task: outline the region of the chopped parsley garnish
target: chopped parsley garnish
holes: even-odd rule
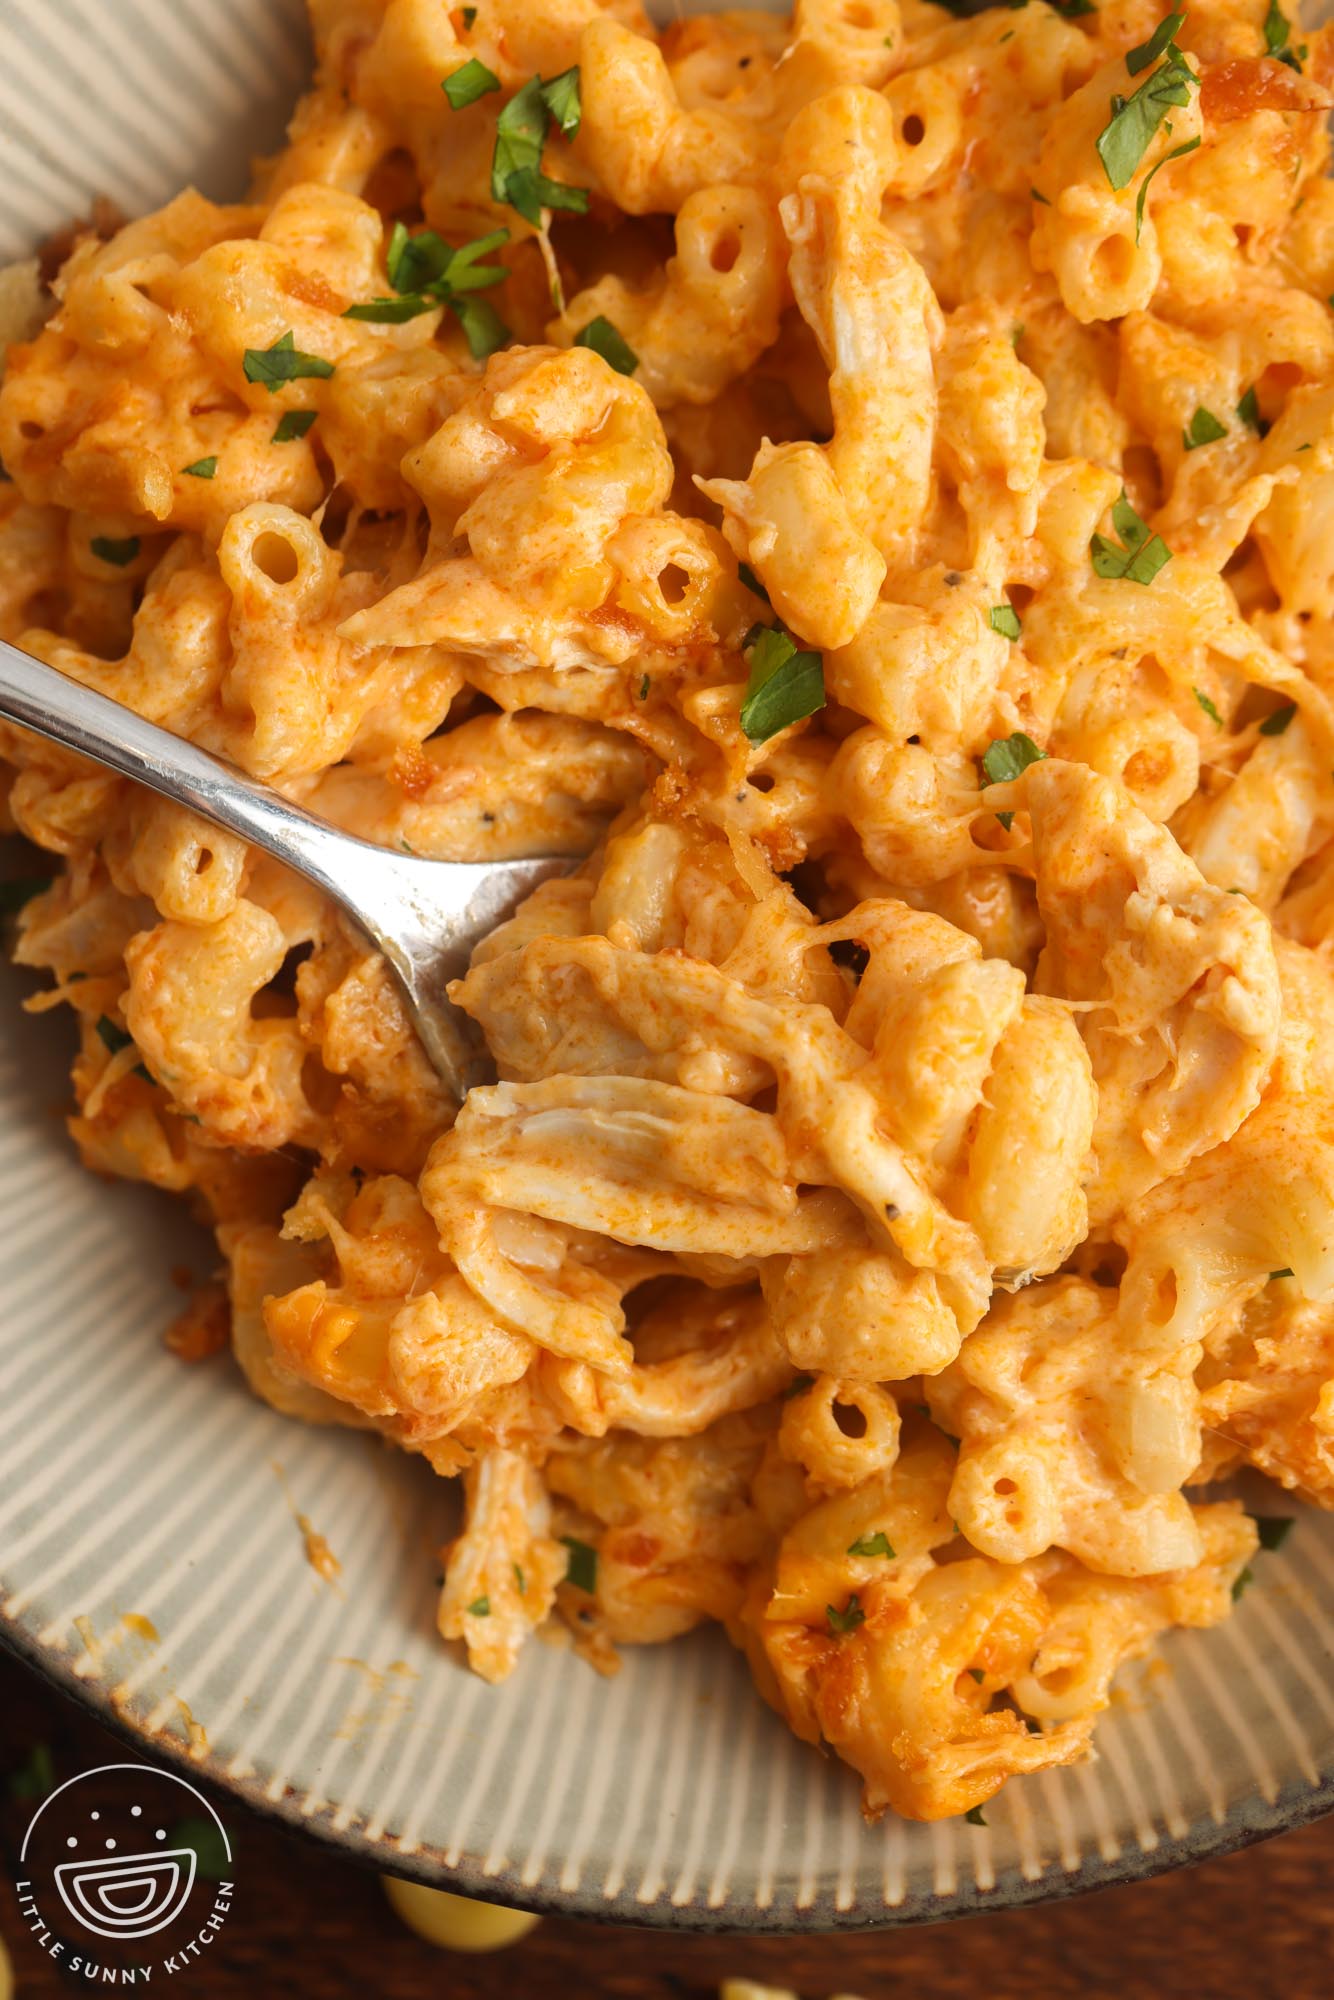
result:
[[[836,1636],[844,1636],[854,1631],[865,1622],[865,1613],[859,1601],[858,1594],[854,1592],[850,1596],[846,1607],[840,1610],[831,1605],[826,1605],[826,1614],[830,1632]]]
[[[1112,510],[1113,525],[1124,546],[1099,533],[1091,537],[1090,548],[1093,570],[1101,579],[1126,580],[1146,587],[1171,558],[1171,551],[1156,533],[1152,535],[1129,501],[1123,488]]]
[[[412,236],[401,222],[395,223],[386,252],[386,269],[396,299],[379,299],[349,308],[345,316],[384,323],[400,323],[443,305],[449,308],[460,324],[474,359],[484,360],[510,339],[510,331],[491,304],[472,295],[504,280],[510,274],[503,264],[487,264],[482,260],[510,238],[504,227],[456,248],[429,229]]]
[[[566,1580],[589,1595],[595,1594],[597,1575],[597,1550],[589,1544],[573,1536],[561,1536],[561,1540],[568,1551]]]
[[[985,1674],[984,1670],[970,1667],[967,1671],[977,1684],[981,1685],[985,1680]]]
[[[391,287],[401,295],[416,295],[439,289],[442,294],[482,290],[505,279],[509,275],[504,265],[485,265],[480,261],[509,240],[509,231],[503,227],[456,249],[430,229],[411,235],[400,221],[394,226],[386,252],[386,267]]]
[[[579,129],[582,115],[580,87],[580,69],[575,66],[541,85],[541,94],[553,122],[566,140],[573,140]]]
[[[1247,1587],[1254,1579],[1252,1571],[1248,1565],[1242,1570],[1234,1581],[1231,1588],[1231,1596],[1234,1602],[1239,1600]]]
[[[1184,12],[1174,12],[1163,19],[1148,40],[1132,49],[1126,54],[1125,62],[1128,73],[1135,75],[1159,60],[1182,27],[1186,18]]]
[[[1156,175],[1169,163],[1198,149],[1201,144],[1200,137],[1195,137],[1164,155],[1146,174],[1138,191],[1135,210],[1135,244],[1139,244],[1145,213],[1145,206],[1148,189]]]
[[[462,23],[465,32],[470,31],[476,21],[478,9],[474,6],[465,6],[460,11]]]
[[[295,348],[293,331],[289,330],[265,350],[245,349],[243,364],[245,378],[252,383],[263,384],[273,393],[284,383],[304,377],[327,379],[335,373],[335,364],[323,358],[309,354]]]
[[[1032,199],[1042,205],[1048,206],[1052,205],[1049,197],[1045,196],[1036,186],[1031,186],[1029,191]]]
[[[1147,149],[1171,108],[1189,104],[1191,91],[1198,88],[1198,80],[1173,39],[1185,16],[1175,14],[1167,16],[1147,42],[1128,52],[1126,68],[1131,75],[1165,58],[1130,97],[1112,96],[1110,119],[1095,142],[1111,187],[1119,192],[1131,183]]]
[[[141,544],[138,537],[119,538],[93,537],[90,544],[92,553],[104,562],[119,567],[125,567],[136,559],[140,552]]]
[[[563,136],[572,137],[580,120],[579,73],[576,67],[545,84],[535,75],[509,102],[499,115],[491,172],[492,199],[511,205],[535,227],[540,228],[542,207],[584,213],[588,207],[588,190],[551,180],[540,171],[541,158],[553,117]]]
[[[0,883],[0,914],[11,915],[23,908],[33,898],[51,887],[53,877],[15,877]]]
[[[1212,699],[1197,687],[1192,687],[1192,692],[1197,703],[1207,716],[1220,728],[1224,726],[1222,717]]]
[[[849,1555],[868,1558],[873,1557],[894,1558],[895,1552],[883,1530],[858,1537],[846,1550]]]
[[[104,1015],[99,1018],[96,1024],[96,1032],[111,1055],[115,1055],[133,1046],[133,1037]],[[153,1079],[146,1066],[141,1062],[133,1066],[131,1073],[139,1075],[151,1083]]]
[[[1264,434],[1264,424],[1259,412],[1255,386],[1253,382],[1244,393],[1236,407],[1236,413],[1241,420],[1260,435]]]
[[[526,1582],[523,1570],[516,1561],[512,1566],[518,1592],[522,1596],[526,1594]]]
[[[1291,1267],[1284,1267],[1269,1273],[1269,1282],[1293,1277],[1294,1273]],[[1240,890],[1234,893],[1242,893]]]
[[[1294,1517],[1254,1517],[1259,1538],[1259,1545],[1262,1550],[1269,1552],[1277,1551],[1283,1544],[1295,1525]]]
[[[599,314],[575,336],[574,345],[590,349],[601,356],[616,372],[626,376],[633,375],[638,366],[638,357],[612,322]]]
[[[1044,759],[1048,753],[1041,749],[1024,732],[1016,732],[1004,739],[994,739],[984,753],[981,762],[987,781],[992,784],[1008,782],[1018,778],[1033,764]]]
[[[442,81],[442,88],[451,107],[456,112],[465,109],[484,95],[501,89],[500,79],[485,65],[474,56]]]
[[[483,360],[503,346],[510,337],[510,331],[490,302],[482,298],[465,296],[446,301],[463,329],[473,359]]]
[[[182,476],[189,476],[207,480],[213,479],[216,474],[219,461],[217,456],[213,455],[196,461],[182,469]]]
[[[55,1774],[51,1751],[45,1743],[37,1743],[32,1747],[24,1764],[9,1774],[7,1782],[8,1797],[17,1801],[28,1801],[44,1798],[55,1789]]]
[[[168,1828],[167,1837],[172,1850],[187,1848],[194,1850],[196,1875],[203,1881],[223,1882],[232,1871],[228,1845],[221,1830],[216,1822],[201,1815],[184,1818]]]
[[[1195,411],[1189,423],[1183,430],[1183,448],[1187,453],[1224,438],[1228,434],[1227,426],[1201,405]]]
[[[1288,66],[1300,76],[1301,66],[1297,54],[1288,46],[1291,32],[1291,24],[1281,10],[1277,0],[1271,0],[1263,27],[1267,54]]]
[[[1021,635],[1021,622],[1017,613],[1009,603],[992,607],[989,612],[989,621],[991,629],[999,635],[1011,641],[1018,641]]]
[[[317,412],[305,410],[292,410],[283,414],[271,438],[270,443],[286,443],[304,438],[317,420]]]
[[[977,1827],[986,1828],[988,1824],[984,1816],[982,1806],[974,1806],[964,1816],[966,1822]]]
[[[1259,733],[1264,736],[1271,737],[1281,736],[1287,729],[1296,711],[1296,703],[1289,703],[1274,710],[1259,724]]]
[[[441,302],[437,299],[420,295],[407,294],[391,298],[376,298],[366,302],[356,303],[346,309],[343,316],[354,320],[376,324],[402,324],[429,311],[438,309]]]
[[[651,681],[649,674],[645,673],[640,681],[637,698],[641,701],[647,700],[650,691]]]
[[[770,602],[769,594],[751,566],[743,561],[738,563],[738,577],[747,589],[767,603]]]
[[[795,640],[781,626],[761,627],[747,636],[749,675],[740,710],[740,725],[751,743],[763,743],[783,729],[823,708],[826,700],[821,654],[799,649]]]
[[[467,1615],[475,1617],[486,1617],[490,1615],[490,1609],[489,1596],[484,1594],[480,1596],[467,1606]]]

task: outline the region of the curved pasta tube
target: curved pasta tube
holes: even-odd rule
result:
[[[780,211],[792,249],[790,269],[794,294],[828,364],[835,433],[828,447],[829,463],[856,522],[888,561],[893,561],[922,524],[929,498],[936,400],[933,354],[944,334],[939,308],[919,264],[857,199],[855,185],[831,184],[811,175],[783,200]]]
[[[547,332],[555,344],[567,345],[598,316],[607,317],[627,341],[637,358],[635,377],[660,410],[678,402],[711,403],[751,367],[778,337],[781,312],[787,301],[783,234],[774,204],[763,190],[732,185],[711,185],[688,196],[675,219],[675,251],[652,290],[640,291],[613,275],[576,294]]]

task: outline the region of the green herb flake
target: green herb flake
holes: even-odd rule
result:
[[[981,1806],[974,1806],[964,1816],[966,1823],[985,1829],[988,1825]]]
[[[1182,433],[1184,451],[1190,452],[1228,436],[1227,426],[1201,405],[1196,410]]]
[[[849,1598],[847,1605],[841,1610],[832,1605],[826,1605],[826,1614],[830,1632],[836,1636],[845,1636],[853,1632],[865,1622],[865,1613],[860,1603],[858,1594],[854,1592]]]
[[[109,1053],[115,1055],[132,1045],[133,1039],[129,1033],[119,1027],[108,1017],[104,1015],[96,1022],[96,1031]]]
[[[990,628],[999,635],[1013,642],[1018,641],[1021,635],[1021,622],[1017,613],[1009,603],[992,607],[988,613]]]
[[[580,70],[576,65],[541,85],[541,96],[556,127],[566,140],[572,140],[579,130],[581,119]]]
[[[1278,5],[1278,0],[1271,0],[1263,28],[1267,54],[1288,66],[1297,74],[1301,74],[1301,62],[1309,51],[1305,45],[1295,52],[1289,47],[1291,24]]]
[[[1294,1517],[1254,1517],[1259,1539],[1260,1549],[1267,1552],[1274,1552],[1281,1548],[1295,1525]]]
[[[1148,172],[1141,183],[1137,195],[1135,211],[1135,245],[1139,245],[1145,214],[1145,206],[1149,187],[1158,173],[1171,162],[1197,150],[1202,142],[1198,136],[1166,153]]]
[[[604,316],[598,315],[575,336],[573,345],[589,349],[598,354],[618,373],[627,376],[633,375],[638,367],[638,358],[614,324]]]
[[[125,567],[134,561],[140,553],[141,543],[138,537],[119,538],[93,537],[90,544],[92,553],[102,561],[118,567]]]
[[[271,439],[271,443],[286,443],[304,438],[317,420],[317,411],[294,410],[283,413]]]
[[[1012,347],[1017,348],[1019,342],[1022,338],[1026,330],[1026,324],[1021,322],[1013,327],[1010,338]]]
[[[1236,414],[1242,421],[1258,434],[1263,435],[1265,426],[1259,412],[1255,386],[1253,382],[1244,393],[1236,407]]]
[[[509,177],[520,170],[538,167],[551,116],[542,94],[540,78],[534,77],[520,89],[499,114],[491,174],[491,192],[497,202],[507,199],[506,189]]]
[[[587,212],[589,204],[589,190],[551,179],[536,169],[524,168],[510,174],[506,184],[506,199],[520,214],[536,228],[541,228],[543,208],[583,214]]]
[[[438,308],[441,301],[419,294],[406,293],[390,298],[377,298],[349,306],[342,316],[353,320],[375,324],[401,324]]]
[[[1284,1267],[1269,1273],[1269,1282],[1292,1278],[1294,1273],[1291,1267]]]
[[[483,1594],[466,1607],[466,1615],[480,1618],[489,1617],[491,1608],[488,1595]]]
[[[1050,199],[1034,186],[1030,186],[1030,195],[1032,199],[1041,205],[1048,206],[1052,205]]]
[[[189,476],[211,481],[216,475],[219,461],[218,456],[214,455],[197,460],[182,469],[182,476]]]
[[[852,1556],[868,1558],[875,1557],[894,1558],[895,1552],[883,1530],[868,1534],[862,1535],[849,1545],[847,1553]]]
[[[1212,699],[1197,687],[1192,687],[1192,692],[1197,703],[1207,716],[1220,728],[1224,726],[1222,717]]]
[[[460,10],[461,21],[465,32],[469,32],[475,23],[478,10],[475,6],[467,6]]]
[[[761,627],[748,645],[749,676],[739,715],[740,726],[752,744],[766,741],[783,729],[824,708],[826,699],[821,654],[799,649],[794,639],[781,627]]]
[[[573,1536],[561,1536],[561,1540],[568,1551],[566,1580],[577,1588],[590,1595],[595,1594],[597,1578],[597,1550],[589,1544]]]
[[[9,1774],[7,1782],[8,1796],[15,1801],[34,1801],[48,1796],[55,1788],[55,1774],[52,1754],[45,1742],[33,1745],[24,1763]]]
[[[1123,488],[1112,510],[1113,526],[1123,546],[1100,534],[1091,537],[1090,550],[1093,569],[1100,578],[1129,581],[1144,586],[1149,585],[1171,557],[1171,551],[1156,533],[1152,535],[1129,501]]]
[[[1286,731],[1296,712],[1296,703],[1288,703],[1272,711],[1259,725],[1259,732],[1262,736],[1271,737],[1281,736]]]
[[[1016,732],[1004,739],[993,739],[980,760],[988,784],[1006,783],[1018,778],[1033,764],[1044,759],[1048,753],[1041,749],[1024,732]]]
[[[0,883],[0,915],[13,915],[23,908],[32,898],[52,887],[52,877],[14,877]]]
[[[453,111],[461,111],[485,95],[500,90],[500,79],[485,65],[474,56],[442,81],[442,89]]]
[[[646,673],[642,677],[639,685],[637,698],[642,702],[648,698],[651,684],[650,674]]]
[[[1231,1597],[1234,1602],[1240,1599],[1248,1585],[1254,1581],[1253,1573],[1248,1565],[1242,1570],[1233,1583],[1231,1589]]]
[[[215,1821],[201,1816],[182,1819],[168,1830],[167,1841],[171,1849],[188,1848],[194,1851],[196,1862],[196,1875],[201,1879],[214,1882],[226,1880],[231,1872],[231,1861],[226,1840]]]
[[[746,588],[766,603],[770,602],[769,593],[750,565],[743,561],[738,563],[738,577]]]
[[[1185,12],[1174,12],[1163,19],[1147,41],[1130,50],[1125,57],[1126,68],[1130,74],[1134,75],[1156,63],[1175,39],[1185,21]]]
[[[323,358],[305,353],[295,348],[293,332],[289,330],[265,350],[246,349],[244,354],[243,365],[246,381],[265,385],[272,394],[284,383],[303,378],[327,379],[335,373],[335,364]]]
[[[1110,186],[1118,192],[1130,184],[1148,147],[1171,108],[1188,105],[1191,91],[1198,88],[1198,80],[1172,38],[1183,17],[1176,14],[1166,17],[1149,41],[1129,52],[1126,61],[1131,75],[1163,55],[1164,59],[1129,98],[1112,97],[1112,116],[1095,141]]]
[[[517,1589],[520,1596],[526,1595],[526,1583],[524,1571],[516,1561],[512,1566]]]
[[[484,360],[504,346],[511,336],[510,331],[488,300],[475,297],[449,298],[447,303],[461,326],[474,360]]]
[[[981,1685],[985,1680],[985,1673],[982,1669],[970,1668],[967,1671],[977,1684]]]

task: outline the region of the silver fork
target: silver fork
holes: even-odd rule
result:
[[[465,970],[471,950],[540,882],[577,864],[568,856],[544,856],[481,864],[441,861],[392,852],[335,828],[201,749],[7,643],[0,641],[0,716],[140,783],[262,849],[328,894],[386,959],[398,982],[429,1060],[458,1099],[487,1076],[487,1057],[472,1022],[447,998],[447,983]]]

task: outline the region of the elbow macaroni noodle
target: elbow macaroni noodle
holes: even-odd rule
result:
[[[0,287],[13,334],[0,393],[0,631],[371,841],[479,860],[556,849],[573,861],[480,945],[455,995],[484,1033],[497,1075],[454,1112],[416,1042],[385,967],[318,894],[228,835],[10,726],[0,730],[6,820],[51,858],[50,881],[21,909],[15,950],[79,1020],[73,1133],[88,1166],[190,1194],[228,1261],[234,1352],[256,1392],[297,1419],[373,1427],[460,1485],[464,1525],[446,1552],[439,1629],[494,1681],[553,1613],[593,1665],[717,1620],[794,1731],[855,1767],[868,1813],[974,1813],[1009,1777],[1082,1757],[1118,1666],[1169,1627],[1220,1621],[1257,1540],[1241,1504],[1196,1490],[1242,1465],[1334,1506],[1334,315],[1334,186],[1325,176],[1334,43],[1256,0],[1202,0],[1171,43],[1146,0],[1096,13],[1036,1],[960,19],[930,0],[827,0],[651,27],[635,0],[312,1],[319,69],[285,148],[230,208],[188,193],[106,239],[79,236],[40,313],[29,265]],[[1152,85],[1167,107],[1136,140],[1117,104]]]

